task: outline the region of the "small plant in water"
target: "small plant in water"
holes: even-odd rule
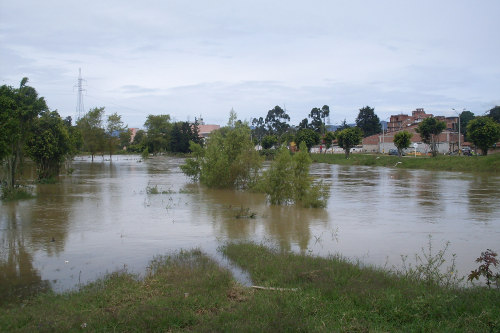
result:
[[[496,283],[497,288],[500,288],[500,273],[494,274],[491,269],[490,266],[496,267],[500,263],[498,259],[496,258],[498,254],[490,249],[488,249],[484,252],[482,252],[480,257],[476,259],[476,263],[483,263],[479,267],[471,272],[468,277],[468,281],[471,281],[475,279],[479,280],[480,276],[484,276],[486,279],[486,283],[490,289],[493,281]]]

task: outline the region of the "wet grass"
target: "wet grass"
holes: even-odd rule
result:
[[[396,156],[392,156],[372,154],[351,154],[349,159],[345,159],[344,154],[310,154],[314,162],[344,165],[352,165],[375,166],[404,168],[407,169],[421,169],[441,171],[476,172],[483,172],[500,173],[500,154],[493,154],[486,156],[448,156],[440,155],[434,158],[420,156],[414,157],[411,155],[400,158]]]
[[[421,282],[372,268],[362,267],[337,257],[325,258],[288,253],[249,243],[226,244],[221,250],[225,255],[250,273],[255,284],[266,287],[287,288],[283,290],[259,290],[238,285],[227,271],[197,250],[155,258],[142,279],[126,272],[116,272],[77,291],[61,294],[45,293],[24,302],[7,304],[0,307],[0,331],[17,332],[117,331],[122,332],[179,331],[278,332],[283,331],[366,332],[370,331],[399,332],[420,331],[487,332],[500,330],[500,294],[498,289],[477,288],[463,289],[442,287],[436,284]]]

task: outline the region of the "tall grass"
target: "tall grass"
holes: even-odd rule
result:
[[[317,331],[332,332],[442,332],[497,332],[500,328],[500,294],[498,289],[476,288],[447,288],[442,285],[359,265],[338,257],[325,258],[294,254],[249,243],[223,245],[221,251],[234,262],[249,272],[254,284],[282,289],[255,289],[238,285],[227,271],[197,250],[153,258],[143,278],[123,271],[111,274],[76,291],[62,294],[44,293],[22,302],[0,305],[0,332],[46,332],[89,331],[149,332],[154,331],[176,332],[183,331],[205,332],[210,331],[245,332]]]

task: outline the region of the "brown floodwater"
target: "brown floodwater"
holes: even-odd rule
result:
[[[108,273],[125,268],[130,272],[142,273],[155,255],[167,254],[182,249],[199,248],[230,268],[242,283],[250,283],[246,274],[229,264],[216,250],[227,241],[249,240],[301,253],[320,255],[338,254],[367,264],[390,267],[401,265],[401,255],[408,255],[410,259],[427,246],[430,234],[434,252],[450,242],[447,259],[456,254],[458,274],[465,275],[477,265],[474,261],[486,248],[500,251],[500,177],[495,175],[443,172],[319,164],[312,164],[311,173],[330,185],[331,196],[326,209],[270,206],[262,194],[205,188],[192,182],[182,174],[179,167],[184,159],[160,156],[142,162],[139,156],[114,156],[111,161],[98,158],[92,163],[88,157],[79,157],[73,162],[74,174],[60,177],[58,184],[41,184],[36,186],[36,198],[17,202],[0,202],[0,297],[8,298],[42,289],[67,290],[96,279]],[[255,213],[255,218],[236,217]]]

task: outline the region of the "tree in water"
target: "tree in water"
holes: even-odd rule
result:
[[[227,126],[222,128],[211,133],[206,146],[202,148],[199,144],[191,143],[190,148],[193,153],[193,158],[187,160],[181,168],[184,173],[196,180],[199,179],[201,183],[209,187],[224,188],[247,188],[252,186],[256,182],[262,161],[251,140],[250,129],[247,124],[233,119],[230,123],[233,127]]]
[[[321,182],[317,183],[309,176],[309,168],[312,161],[307,151],[307,147],[304,142],[301,142],[299,151],[292,156],[288,149],[284,145],[279,151],[275,159],[269,168],[263,174],[259,182],[255,188],[267,194],[270,203],[274,205],[283,205],[294,204],[301,205],[305,207],[325,207],[329,194],[328,187]]]
[[[116,113],[113,113],[107,117],[106,134],[106,143],[110,158],[110,160],[112,156],[116,151],[120,144],[120,135],[122,132],[126,132],[126,124],[125,126],[121,119],[121,116]]]
[[[83,140],[83,149],[91,154],[92,162],[94,159],[95,155],[99,152],[103,153],[105,149],[105,131],[103,127],[102,120],[104,113],[104,107],[97,107],[92,109],[81,118],[77,122],[77,126],[80,130]]]
[[[36,164],[37,168],[37,175],[39,180],[52,178],[58,176],[60,170],[66,157],[71,151],[71,141],[63,121],[57,112],[46,111],[34,122],[33,133],[27,143],[26,148],[28,154]]]
[[[430,117],[423,120],[419,125],[415,131],[421,135],[422,141],[430,146],[433,158],[437,156],[437,147],[438,137],[441,132],[446,128],[446,123],[437,119],[433,117]]]
[[[27,86],[28,78],[21,79],[20,85],[17,89],[4,85],[0,86],[0,162],[5,165],[6,170],[5,174],[6,178],[5,181],[7,186],[11,191],[16,185],[16,177],[22,164],[25,145],[31,134],[33,123],[38,116],[43,112],[49,110],[43,97],[38,97],[38,94],[33,87]]]

